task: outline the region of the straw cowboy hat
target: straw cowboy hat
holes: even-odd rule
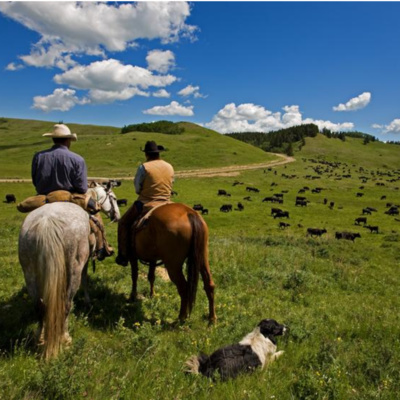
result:
[[[46,133],[41,136],[56,138],[60,138],[71,139],[74,141],[78,140],[77,139],[77,137],[76,133],[71,133],[70,129],[66,125],[62,124],[55,124],[53,128],[53,132],[51,133]]]
[[[146,153],[158,153],[165,150],[165,149],[163,146],[159,145],[157,145],[155,141],[147,141],[145,145],[145,147],[142,151]]]

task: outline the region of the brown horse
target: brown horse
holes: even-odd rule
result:
[[[209,323],[215,322],[216,318],[214,303],[214,283],[211,276],[208,259],[208,228],[204,220],[196,211],[181,203],[171,203],[156,208],[152,213],[145,227],[136,232],[130,246],[135,249],[130,256],[130,260],[132,276],[132,285],[131,300],[135,300],[137,296],[138,260],[149,264],[148,278],[150,283],[150,296],[154,295],[155,268],[159,260],[165,265],[171,280],[177,287],[181,300],[179,319],[183,322],[190,314],[195,302],[198,281],[201,274],[209,304]],[[187,258],[187,281],[183,273],[183,264]]]

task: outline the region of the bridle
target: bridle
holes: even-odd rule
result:
[[[97,203],[101,206],[103,206],[107,200],[108,199],[110,203],[110,211],[109,213],[111,218],[111,214],[112,215],[116,216],[117,214],[115,206],[113,197],[111,195],[111,191],[101,186],[96,186],[92,188],[94,191],[96,195],[96,199]],[[99,190],[104,190],[105,194],[104,198],[100,199],[99,194],[97,188],[101,189]]]

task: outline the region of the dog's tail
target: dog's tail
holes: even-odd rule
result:
[[[208,361],[209,357],[205,354],[200,354],[199,356],[195,356],[195,355],[191,356],[185,363],[186,367],[185,372],[194,374],[198,374],[202,372],[202,366]]]

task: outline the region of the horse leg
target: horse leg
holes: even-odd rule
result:
[[[187,299],[188,284],[184,276],[182,269],[182,264],[176,265],[178,264],[167,264],[166,262],[165,266],[168,272],[169,276],[171,280],[176,286],[181,299],[181,303],[179,315],[179,320],[183,322],[187,319],[188,315],[188,297]]]
[[[89,297],[88,288],[88,261],[82,271],[82,273],[81,280],[84,291],[84,301],[86,306],[89,307],[91,304],[90,295]]]
[[[148,273],[148,280],[150,284],[150,298],[152,298],[155,294],[154,286],[155,278],[155,273],[156,267],[155,263],[150,263]]]
[[[211,324],[215,323],[217,319],[215,309],[214,297],[215,285],[212,279],[212,278],[208,262],[201,266],[200,271],[203,281],[203,286],[207,296],[209,304],[209,323]]]
[[[129,301],[135,301],[137,298],[137,290],[138,270],[138,262],[137,258],[133,257],[130,257],[131,271],[132,287],[130,296]]]

